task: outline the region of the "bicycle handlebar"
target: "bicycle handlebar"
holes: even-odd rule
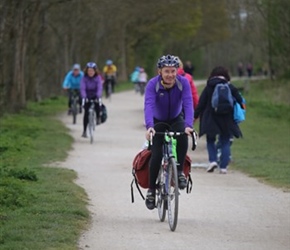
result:
[[[186,133],[184,132],[179,132],[168,131],[164,132],[157,132],[154,134],[159,135],[165,135],[171,137],[184,135]]]
[[[102,98],[98,98],[94,99],[83,98],[82,101],[83,106],[85,103],[99,103],[100,107],[102,104]]]
[[[165,132],[155,132],[155,135],[165,135],[170,137],[179,136],[186,134],[185,132],[179,132],[167,131]],[[191,134],[192,142],[192,146],[191,150],[194,151],[196,149],[197,145],[197,135],[196,131],[193,131]],[[151,147],[153,144],[153,132],[150,132],[150,136],[149,143]]]

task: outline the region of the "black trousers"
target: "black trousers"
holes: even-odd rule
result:
[[[163,147],[164,135],[155,135],[153,138],[153,144],[151,148],[152,153],[150,163],[150,178],[149,189],[156,189],[156,182],[161,164],[163,155]],[[154,121],[154,128],[156,132],[164,132],[167,130],[178,132],[184,132],[185,126],[184,120],[182,115],[177,116],[179,117],[169,121],[160,121],[156,119]],[[186,134],[176,137],[177,143],[176,147],[178,164],[177,168],[179,173],[183,172],[183,167],[185,160],[186,155],[188,148],[188,139]]]
[[[90,101],[89,103],[88,101],[86,104],[85,102],[84,109],[85,113],[84,111],[83,123],[83,127],[85,133],[87,128],[88,123],[89,113],[89,109],[91,105]],[[100,109],[99,103],[95,103],[96,120],[96,123],[99,117]]]
[[[80,94],[80,90],[76,89],[69,89],[68,92],[68,108],[71,108],[72,103],[72,99],[74,95],[78,95],[79,99],[78,98],[78,103],[80,106],[81,108],[82,103],[82,99]]]
[[[112,91],[113,94],[115,91],[115,89],[116,81],[114,77],[110,78],[106,78],[104,84],[106,97],[108,97],[108,82],[111,81]]]

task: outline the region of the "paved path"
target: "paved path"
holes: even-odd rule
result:
[[[206,173],[204,169],[193,169],[194,187],[193,192],[188,195],[183,191],[180,198],[180,208],[178,225],[176,232],[172,233],[169,229],[167,222],[161,223],[158,219],[157,210],[151,211],[146,209],[144,202],[135,190],[136,201],[133,205],[130,199],[131,163],[134,156],[139,150],[144,142],[143,113],[143,99],[131,91],[114,95],[111,103],[106,102],[109,113],[109,118],[106,124],[99,126],[96,131],[96,141],[94,145],[90,145],[88,140],[81,138],[82,127],[80,117],[77,125],[71,125],[71,117],[63,116],[62,120],[70,130],[75,142],[69,156],[62,166],[77,171],[79,178],[76,182],[85,189],[89,197],[89,209],[92,215],[91,224],[88,231],[84,232],[79,241],[79,249],[108,250],[164,249],[169,250],[173,249],[220,250],[271,250],[275,249],[280,250],[290,250],[290,194],[263,184],[236,171],[230,170],[228,175],[210,174]],[[195,162],[202,162],[206,160],[205,144],[201,143],[196,153],[189,152]]]

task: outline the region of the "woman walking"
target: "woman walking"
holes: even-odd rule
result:
[[[242,136],[239,126],[235,122],[233,116],[233,110],[221,114],[216,112],[212,105],[212,97],[216,87],[219,84],[226,84],[229,89],[232,98],[242,106],[242,99],[237,89],[230,82],[230,77],[227,69],[219,66],[213,69],[208,79],[207,84],[200,97],[199,102],[194,114],[195,119],[200,118],[200,127],[199,136],[206,135],[207,147],[209,159],[210,164],[206,172],[212,172],[219,167],[221,174],[226,174],[228,165],[230,160],[230,140],[232,136],[238,138]],[[221,156],[220,165],[218,165],[217,160],[217,150],[215,142],[218,136],[220,140],[221,146]]]

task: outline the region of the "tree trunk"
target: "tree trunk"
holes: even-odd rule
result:
[[[126,50],[126,24],[123,24],[121,27],[120,31],[119,44],[120,56],[121,56],[120,60],[120,64],[119,79],[121,81],[125,81],[128,79],[127,76],[127,70],[126,63],[127,65]]]
[[[17,18],[16,16],[16,21],[15,34],[17,34],[17,36],[15,40],[15,52],[14,63],[13,80],[12,87],[10,91],[10,102],[12,106],[12,109],[17,110],[21,109],[21,108],[25,107],[26,103],[25,83],[24,80],[24,62],[26,50],[25,38],[24,25],[24,14],[22,8],[22,6],[19,7]]]

